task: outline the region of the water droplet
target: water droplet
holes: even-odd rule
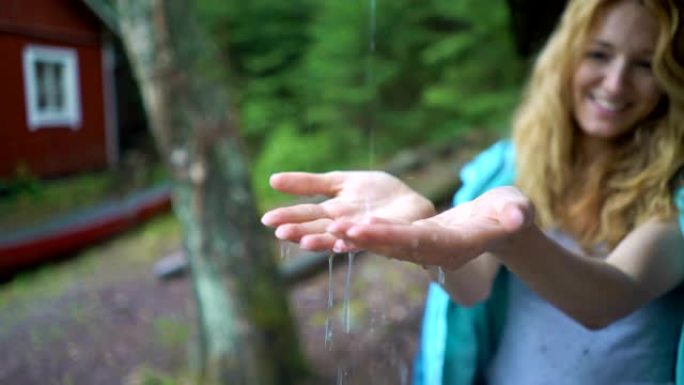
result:
[[[280,240],[280,258],[283,259],[289,257],[290,247],[289,248],[289,243],[286,241]]]
[[[369,48],[371,52],[375,52],[376,46],[376,0],[370,0],[370,41]]]
[[[342,385],[344,384],[344,380],[347,375],[347,370],[338,367],[337,372],[337,385]]]
[[[345,330],[347,334],[350,332],[350,288],[351,272],[354,258],[355,254],[349,251],[348,256],[348,262],[346,278],[345,282],[344,303],[344,318]]]
[[[332,253],[328,258],[328,312],[326,321],[325,336],[325,345],[330,349],[332,348],[333,332],[331,314],[333,306],[333,282],[332,278],[333,268],[333,260],[334,256]]]
[[[399,364],[399,370],[400,384],[403,385],[408,385],[408,369],[406,364],[404,360],[400,359]]]

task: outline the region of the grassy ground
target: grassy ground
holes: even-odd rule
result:
[[[85,251],[67,260],[43,266],[33,270],[21,273],[2,286],[0,293],[0,313],[7,313],[14,302],[24,302],[28,299],[48,301],[80,285],[88,285],[93,283],[104,284],[120,279],[130,273],[131,268],[146,266],[153,263],[161,256],[177,248],[180,243],[180,231],[178,223],[172,215],[164,215],[112,241]],[[105,264],[101,263],[102,253],[112,260]]]
[[[108,200],[119,199],[132,192],[140,189],[164,182],[167,178],[164,170],[160,165],[142,162],[133,165],[125,166],[118,170],[108,170],[49,180],[40,180],[24,173],[12,181],[6,181],[2,183],[5,193],[0,198],[0,231],[9,231],[31,226],[52,218]]]
[[[9,348],[0,349],[0,383],[14,384],[182,385],[191,384],[188,374],[195,361],[191,342],[194,331],[194,305],[191,287],[187,277],[162,282],[152,276],[152,267],[159,257],[176,250],[180,244],[179,228],[174,218],[168,215],[152,221],[135,230],[64,261],[23,274],[0,287],[0,346]],[[290,302],[298,327],[301,343],[315,373],[311,385],[336,384],[408,384],[426,281],[422,270],[409,265],[376,257],[358,257],[352,266],[350,283],[347,287],[347,263],[338,264],[330,282],[326,272],[295,285],[290,291]],[[331,344],[325,344],[325,323],[332,319],[333,337]],[[328,286],[332,282],[335,307],[327,308]],[[350,324],[346,324],[345,306],[349,307]]]
[[[186,341],[191,332],[193,312],[189,286],[185,281],[161,282],[152,276],[152,266],[159,257],[176,249],[180,243],[178,226],[174,218],[168,215],[152,221],[140,228],[64,261],[21,274],[0,287],[0,345],[11,348],[0,350],[0,383],[23,384],[122,384],[138,372],[155,369],[172,372],[187,363]]]

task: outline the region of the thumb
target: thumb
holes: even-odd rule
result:
[[[534,223],[535,217],[535,211],[533,206],[528,200],[523,202],[511,202],[504,205],[500,214],[500,222],[502,227],[509,233],[514,233],[528,227]]]

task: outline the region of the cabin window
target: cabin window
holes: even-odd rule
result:
[[[81,106],[78,77],[78,63],[76,51],[72,49],[42,46],[30,45],[23,50],[23,60],[27,123],[31,131],[47,127],[67,127],[77,130],[81,125]]]

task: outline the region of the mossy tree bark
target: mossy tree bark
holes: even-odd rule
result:
[[[277,266],[253,201],[248,178],[226,92],[222,86],[220,65],[215,49],[196,21],[193,9],[195,2],[188,0],[118,0],[122,38],[137,77],[157,144],[172,171],[174,182],[174,209],[183,227],[185,242],[191,265],[199,322],[200,380],[206,384],[259,384],[263,385],[299,383],[306,370],[287,303],[286,291],[278,275]]]

